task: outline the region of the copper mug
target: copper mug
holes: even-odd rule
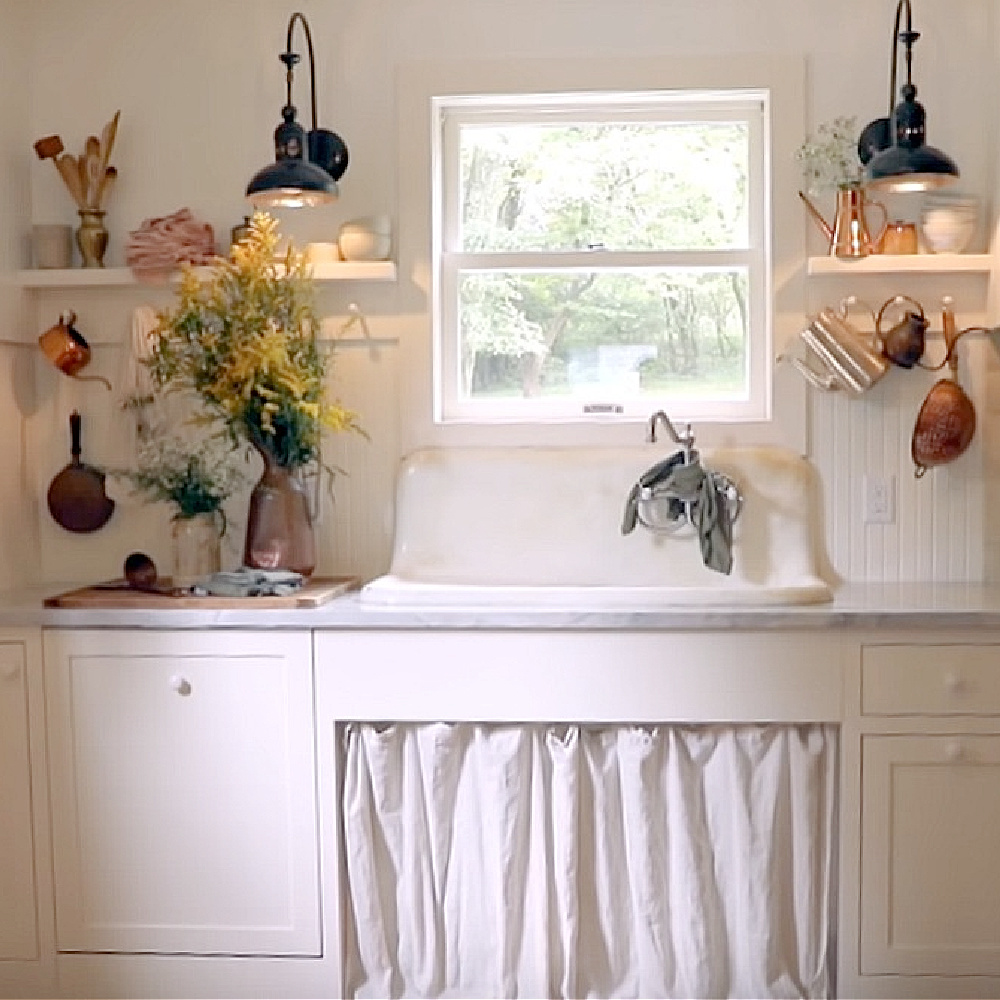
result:
[[[91,360],[91,350],[87,341],[73,325],[77,316],[71,311],[66,311],[60,314],[59,322],[44,332],[38,339],[39,344],[46,357],[61,371],[68,376],[82,380],[94,380],[103,382],[110,391],[111,386],[107,379],[96,375],[85,376],[78,374]]]
[[[886,227],[881,243],[880,252],[887,255],[910,255],[918,253],[918,235],[915,223],[895,221]]]

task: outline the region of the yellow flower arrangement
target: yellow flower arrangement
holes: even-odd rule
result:
[[[229,258],[220,258],[206,270],[184,266],[176,306],[161,312],[149,366],[157,385],[168,390],[191,390],[201,398],[212,417],[223,421],[234,448],[244,440],[258,448],[280,467],[295,468],[318,459],[322,429],[361,431],[354,413],[327,398],[326,380],[328,356],[321,351],[314,336],[320,325],[315,310],[315,291],[306,256],[291,246],[279,259],[277,221],[265,213],[254,214],[248,235],[233,247]]]

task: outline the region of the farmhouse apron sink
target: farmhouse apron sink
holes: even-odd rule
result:
[[[694,525],[669,523],[669,530],[651,530],[643,521],[662,527],[665,509],[640,508],[640,523],[626,535],[621,528],[629,492],[644,473],[671,453],[658,445],[621,448],[465,448],[420,450],[403,459],[397,483],[394,547],[389,573],[364,586],[359,599],[369,605],[417,607],[470,606],[529,606],[603,608],[694,606],[799,605],[830,601],[832,594],[825,570],[816,473],[806,458],[776,446],[707,450],[700,456],[702,468],[726,476],[742,497],[732,524],[732,569],[727,575],[707,567]]]

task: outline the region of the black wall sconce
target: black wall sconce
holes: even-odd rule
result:
[[[899,0],[896,11],[891,54],[891,75],[888,117],[877,119],[867,125],[861,134],[858,145],[859,156],[865,167],[866,185],[884,191],[922,191],[952,183],[959,177],[959,169],[951,158],[936,148],[926,145],[925,110],[916,99],[916,88],[912,82],[912,46],[921,35],[912,29],[912,14],[910,0]],[[906,63],[906,82],[900,92],[902,99],[895,107],[898,45],[901,41],[905,47]],[[906,12],[905,30],[900,30],[902,12]]]
[[[288,22],[286,51],[278,56],[286,67],[287,98],[282,111],[283,122],[274,131],[275,161],[257,172],[247,186],[246,194],[256,209],[278,207],[312,207],[331,202],[338,197],[337,181],[345,174],[348,163],[348,150],[340,135],[317,127],[317,110],[313,43],[308,23],[301,13],[295,12]],[[301,59],[292,49],[292,34],[296,21],[300,22],[305,33],[309,60],[312,128],[307,134],[296,120],[296,109],[292,103],[293,68]]]

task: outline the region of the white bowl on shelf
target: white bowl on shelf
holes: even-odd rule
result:
[[[979,208],[977,199],[968,196],[938,194],[927,197],[921,214],[920,229],[923,242],[927,250],[932,253],[961,253],[968,248],[976,229]]]
[[[376,261],[388,259],[391,248],[391,236],[389,218],[381,215],[367,217],[344,223],[340,228],[338,240],[341,256],[348,261]]]

